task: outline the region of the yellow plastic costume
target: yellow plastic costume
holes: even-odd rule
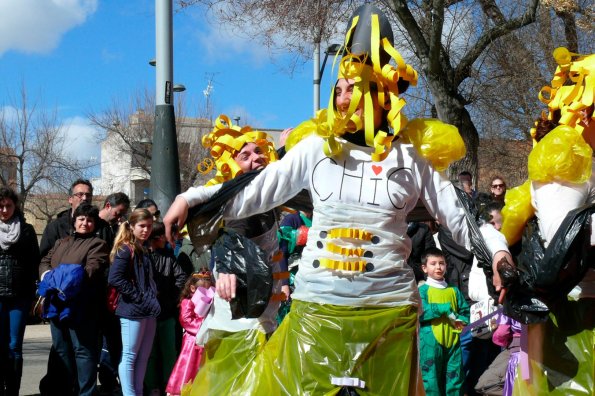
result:
[[[528,159],[529,179],[526,183],[507,192],[503,214],[504,220],[502,230],[511,244],[520,240],[525,224],[535,213],[531,194],[533,181],[542,186],[548,183],[558,183],[579,186],[591,183],[593,162],[593,149],[584,140],[582,134],[584,127],[580,124],[582,112],[592,107],[595,91],[595,55],[584,56],[571,53],[565,48],[557,48],[553,54],[558,66],[550,85],[542,88],[538,98],[548,106],[548,118],[553,121],[559,119],[557,127],[536,143]],[[528,348],[528,370],[523,372],[520,364],[513,391],[513,395],[594,395],[595,384],[595,300],[591,298],[582,298],[577,301],[561,301],[546,323],[529,325],[527,330]]]
[[[232,321],[229,303],[215,296],[212,308],[202,326],[208,329],[201,367],[194,382],[186,385],[182,390],[182,394],[205,394],[205,388],[211,394],[230,394],[239,385],[235,382],[243,383],[243,378],[249,375],[256,356],[262,349],[266,341],[267,334],[272,332],[276,326],[275,316],[279,306],[279,296],[286,296],[280,292],[281,280],[288,277],[280,269],[278,255],[278,242],[276,237],[277,227],[276,221],[273,226],[263,227],[265,232],[250,238],[263,251],[268,254],[268,260],[273,272],[273,297],[261,316],[257,318],[242,318]],[[237,177],[242,171],[234,158],[247,143],[255,143],[266,158],[266,164],[278,161],[278,156],[271,139],[266,133],[254,130],[248,126],[240,127],[233,124],[227,115],[220,115],[217,119],[213,130],[202,138],[202,144],[209,149],[212,159],[205,159],[198,167],[204,173],[210,172],[216,165],[217,172],[215,177],[207,182],[207,186],[217,185]],[[253,218],[261,219],[264,215],[257,215]],[[216,265],[213,273],[218,276]],[[216,263],[220,258],[215,258]]]
[[[551,121],[559,113],[559,126],[551,131],[538,143],[536,141],[528,160],[529,182],[508,191],[505,198],[502,232],[507,238],[510,245],[519,241],[526,221],[533,216],[534,212],[531,203],[531,195],[527,194],[531,181],[546,183],[557,181],[576,183],[583,183],[591,177],[592,148],[585,142],[582,136],[583,128],[580,124],[580,112],[592,106],[595,93],[595,55],[580,55],[569,52],[566,48],[557,48],[553,54],[558,65],[550,86],[543,87],[539,94],[539,99],[548,106],[548,117]],[[535,138],[535,128],[531,133]]]
[[[423,394],[423,386],[419,372],[417,338],[419,294],[412,271],[405,264],[410,247],[406,234],[406,216],[421,198],[430,212],[450,227],[457,240],[465,244],[469,231],[453,187],[439,172],[464,155],[464,144],[456,129],[437,120],[414,120],[409,123],[401,112],[405,102],[399,96],[403,83],[416,84],[417,75],[379,31],[387,27],[380,22],[382,12],[368,3],[360,8],[350,23],[346,37],[346,53],[339,62],[339,79],[348,78],[354,82],[349,108],[344,113],[336,110],[334,93],[327,108],[293,130],[286,145],[287,153],[283,159],[267,167],[226,205],[224,217],[243,216],[257,213],[282,204],[305,188],[310,192],[313,203],[313,221],[299,266],[291,311],[252,361],[234,357],[236,348],[243,350],[242,340],[236,340],[236,346],[226,346],[230,366],[242,361],[241,374],[235,377],[206,379],[200,372],[188,394],[194,396],[210,394],[275,395],[336,395],[345,387],[351,387],[360,395],[408,395]],[[192,189],[181,195],[191,205],[203,203],[203,198],[216,190],[215,186]],[[352,51],[351,38],[357,36],[359,27],[371,30],[365,51]],[[383,119],[393,131],[374,128],[374,111],[376,103],[385,104]],[[366,145],[351,142],[347,134],[357,132],[364,137]],[[395,68],[388,63],[391,58],[397,62]],[[212,386],[215,380],[221,383],[222,388]]]

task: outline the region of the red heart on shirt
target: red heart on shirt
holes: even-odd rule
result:
[[[382,171],[382,167],[381,166],[373,165],[372,164],[372,169],[375,174],[376,175],[377,175]]]

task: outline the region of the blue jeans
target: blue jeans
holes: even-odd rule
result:
[[[27,298],[22,299],[14,298],[0,298],[0,391],[6,389],[6,395],[17,395],[20,387],[23,357],[22,354],[22,348],[27,317],[31,301]]]
[[[132,319],[120,318],[122,341],[122,356],[119,368],[119,374],[123,396],[143,396],[143,383],[148,361],[151,351],[156,329],[156,318]]]
[[[30,299],[22,299],[0,298],[0,338],[1,336],[0,350],[4,358],[6,352],[10,358],[18,358],[22,359],[22,347],[27,317],[30,306]]]
[[[75,324],[63,323],[54,320],[50,321],[50,327],[52,338],[52,345],[63,364],[66,369],[68,378],[74,382],[75,388],[75,394],[92,396],[96,390],[96,386],[98,355],[98,330],[97,323],[88,316],[83,322]]]

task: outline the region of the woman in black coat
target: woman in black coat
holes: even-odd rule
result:
[[[27,318],[34,294],[37,269],[40,259],[40,253],[35,230],[30,224],[26,223],[19,208],[19,202],[17,194],[11,189],[4,187],[0,187],[0,394],[8,396],[18,395],[20,386],[23,362],[22,346]]]

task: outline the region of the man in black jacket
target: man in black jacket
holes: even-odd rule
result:
[[[99,215],[100,218],[96,228],[98,237],[106,241],[111,252],[111,250],[115,237],[118,231],[118,226],[123,217],[127,214],[130,206],[130,199],[124,192],[117,192],[107,196],[104,202],[103,208],[100,210]]]

